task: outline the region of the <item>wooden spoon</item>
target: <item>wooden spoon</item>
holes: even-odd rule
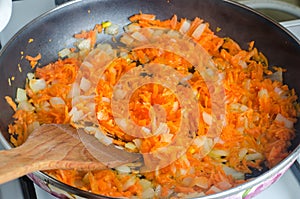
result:
[[[78,133],[82,133],[87,134],[84,132],[79,132],[74,128],[68,125],[46,124],[33,131],[25,142],[25,143],[18,147],[7,150],[0,151],[0,184],[4,183],[35,171],[41,170],[64,169],[91,170],[98,170],[116,167],[128,163],[136,161],[141,158],[141,155],[136,153],[130,153],[123,150],[119,149],[112,145],[107,146],[98,141],[90,143],[94,149],[93,153],[95,153],[95,149],[98,149],[97,157],[90,154],[85,144],[83,144]],[[94,138],[90,138],[91,141]]]

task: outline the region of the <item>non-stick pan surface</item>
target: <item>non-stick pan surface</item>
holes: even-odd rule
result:
[[[26,55],[30,55],[34,56],[41,52],[42,58],[39,63],[42,66],[58,58],[57,52],[66,47],[72,47],[75,41],[72,37],[74,34],[86,30],[92,29],[96,23],[100,23],[108,20],[123,26],[129,23],[128,17],[139,12],[156,14],[158,18],[163,19],[169,18],[174,14],[191,19],[199,17],[210,23],[212,31],[218,27],[222,30],[216,34],[220,36],[226,36],[230,37],[239,43],[242,48],[247,48],[248,42],[255,41],[255,46],[266,55],[269,60],[269,64],[278,66],[288,69],[284,77],[285,81],[291,88],[295,88],[296,92],[300,94],[300,46],[298,41],[282,27],[269,19],[263,17],[250,9],[233,2],[217,0],[189,0],[185,1],[181,0],[87,0],[85,1],[77,1],[65,4],[45,14],[31,22],[15,35],[2,50],[0,54],[0,105],[1,109],[0,114],[0,130],[5,139],[1,142],[7,142],[8,138],[7,125],[12,122],[12,117],[13,112],[6,102],[4,96],[10,96],[15,97],[16,89],[24,86],[26,75],[31,69],[28,62],[22,58],[22,51]],[[78,194],[78,190],[61,184],[50,178],[46,180]],[[106,40],[110,40],[110,37],[104,35],[99,38],[99,42]],[[299,136],[295,140],[291,149],[294,149],[299,143]],[[12,77],[15,78],[10,87],[7,80]],[[18,65],[22,67],[22,72],[19,72]],[[299,124],[296,125],[298,135]],[[35,40],[29,44],[29,39]]]

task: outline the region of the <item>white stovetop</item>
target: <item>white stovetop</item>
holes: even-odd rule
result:
[[[3,45],[9,40],[11,36],[15,34],[22,26],[37,16],[55,7],[54,0],[39,0],[38,4],[36,0],[25,0],[21,1],[13,1],[13,11],[10,22],[4,30],[0,34],[0,40]],[[288,170],[281,178],[281,179],[259,195],[254,198],[257,199],[294,199],[299,198],[300,194],[300,185],[291,171],[292,170]],[[9,199],[14,198],[19,199],[23,199],[22,193],[19,182],[16,180],[5,184],[0,185],[0,199]],[[294,34],[300,39],[300,20],[294,20],[296,21],[283,22],[282,24],[290,30]],[[50,195],[38,187],[36,185],[37,198],[40,199],[57,199]],[[0,150],[3,148],[0,144]],[[300,162],[300,158],[298,158],[299,163]]]

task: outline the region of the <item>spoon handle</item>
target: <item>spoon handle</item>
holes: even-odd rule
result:
[[[23,148],[25,147],[18,147],[10,150],[4,150],[0,151],[0,184],[7,182],[11,180],[15,179],[32,172],[49,167],[51,164],[48,160],[42,161],[34,161],[34,157],[30,157],[30,155],[26,153],[26,149],[24,152]]]
[[[0,184],[17,178],[32,172],[40,170],[63,169],[92,170],[98,169],[99,170],[108,168],[106,166],[94,158],[85,148],[81,142],[73,136],[66,133],[61,133],[61,130],[54,126],[42,126],[35,135],[30,136],[25,143],[18,147],[7,150],[0,151]]]

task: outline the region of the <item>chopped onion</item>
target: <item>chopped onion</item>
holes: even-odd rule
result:
[[[20,101],[18,105],[18,109],[20,110],[24,110],[30,112],[35,110],[35,109],[29,102],[24,100],[25,101]]]
[[[104,31],[105,31],[105,34],[114,35],[118,34],[119,30],[119,26],[116,24],[111,24],[110,26],[106,27]]]
[[[71,121],[74,122],[78,122],[84,115],[83,111],[81,110],[79,110],[75,107],[73,107],[69,113],[70,118],[71,116]]]
[[[106,97],[102,97],[102,102],[105,102],[110,103],[110,99]]]
[[[115,168],[117,170],[115,171],[119,171],[117,172],[123,174],[130,173],[131,171],[130,167],[126,166],[128,165],[122,165],[120,166],[119,166]]]
[[[142,142],[142,140],[140,139],[134,139],[133,142],[138,149],[140,149]]]
[[[202,34],[204,31],[206,27],[206,24],[203,23],[201,24],[196,28],[192,34],[192,37],[196,39],[199,39]]]
[[[183,34],[187,32],[189,29],[191,25],[191,22],[187,20],[185,20],[182,24],[179,30],[179,32],[183,33]]]
[[[81,90],[85,91],[86,93],[91,87],[91,82],[85,78],[83,76],[80,82],[80,86],[79,86]]]
[[[222,167],[226,175],[230,175],[234,178],[238,180],[243,180],[244,178],[244,173],[237,171],[234,169],[225,165],[222,165]]]
[[[161,140],[159,141],[169,143],[171,142],[174,135],[169,133],[164,133],[162,134],[161,135]]]
[[[85,39],[81,41],[80,41],[77,47],[82,51],[83,50],[85,50],[90,49],[91,45],[91,40],[89,39]]]
[[[275,119],[275,121],[282,122],[283,122],[285,127],[291,129],[292,129],[294,125],[293,121],[290,120],[285,117],[279,113],[279,115],[278,113]]]
[[[246,160],[249,161],[263,159],[263,155],[262,154],[257,152],[258,153],[247,154],[245,157]]]
[[[136,183],[136,177],[134,176],[130,177],[123,185],[122,190],[125,191]]]
[[[194,184],[195,185],[201,188],[206,189],[209,187],[209,183],[207,178],[205,177],[195,177],[193,182]]]
[[[152,184],[149,180],[145,179],[141,179],[140,181],[141,187],[142,185],[143,190],[145,190],[149,188],[152,188]]]
[[[218,149],[214,149],[210,151],[209,155],[212,157],[219,158],[223,156],[228,156],[229,154],[229,152],[225,150]]]
[[[29,86],[31,90],[35,93],[46,88],[47,85],[45,80],[43,79],[30,79],[29,82]]]
[[[274,92],[275,92],[279,95],[280,95],[284,92],[283,91],[281,88],[276,87],[274,88]]]
[[[26,90],[21,88],[18,88],[17,91],[16,98],[16,102],[27,101],[28,100],[26,92]]]
[[[135,151],[137,148],[135,144],[131,142],[127,142],[126,144],[125,142],[125,148],[131,150],[131,151]]]
[[[231,111],[233,111],[244,112],[248,110],[248,106],[238,103],[232,103],[230,106]]]
[[[151,132],[152,131],[148,128],[143,126],[141,129],[145,134],[146,132],[146,135],[149,135]]]
[[[52,106],[61,105],[65,105],[65,101],[60,97],[52,97],[52,99],[51,97],[49,101]]]
[[[66,48],[62,49],[62,50],[58,52],[59,57],[63,58],[68,56],[71,52],[70,49]]]
[[[240,149],[238,156],[240,161],[241,160],[246,156],[246,155],[248,151],[246,148],[242,148],[243,149]]]
[[[212,125],[212,121],[213,121],[212,115],[207,113],[206,113],[204,110],[202,114],[204,122],[209,125]]]
[[[27,73],[27,78],[30,80],[34,78],[36,76],[32,73]]]
[[[167,124],[166,123],[160,122],[158,127],[154,132],[153,134],[156,135],[167,134],[171,131],[170,130]]]
[[[268,90],[263,88],[264,89],[261,89],[258,93],[258,97],[260,98],[269,97]]]
[[[244,69],[247,69],[248,67],[247,63],[243,60],[239,60],[238,64]]]
[[[283,76],[282,71],[278,70],[280,71],[277,71],[267,77],[273,81],[283,82]]]

